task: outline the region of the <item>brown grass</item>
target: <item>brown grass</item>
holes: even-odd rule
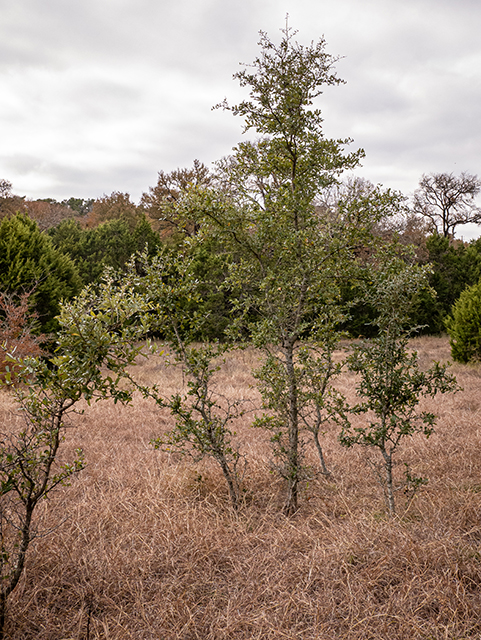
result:
[[[44,640],[141,640],[288,639],[292,640],[461,639],[481,637],[481,487],[480,366],[455,366],[454,370],[464,391],[425,403],[440,415],[436,433],[428,441],[415,437],[403,449],[398,457],[430,480],[404,512],[402,494],[398,498],[400,516],[393,520],[386,517],[381,493],[367,465],[364,450],[343,450],[337,443],[335,429],[323,438],[327,461],[333,473],[329,480],[315,473],[318,464],[310,444],[305,453],[314,475],[304,490],[299,513],[289,520],[280,514],[283,487],[269,471],[269,444],[266,434],[249,428],[247,419],[237,426],[239,444],[250,460],[244,485],[244,504],[238,513],[232,512],[220,470],[209,460],[195,465],[189,459],[155,450],[148,442],[171,424],[171,418],[138,396],[129,408],[106,402],[87,407],[84,415],[76,416],[65,447],[83,447],[88,466],[69,486],[61,489],[43,504],[37,525],[51,533],[34,541],[23,580],[10,600],[8,638]],[[250,369],[258,355],[250,351],[231,354],[220,375],[219,386],[225,394],[256,399]],[[139,366],[138,376],[161,383],[166,393],[175,391],[182,382],[181,376],[158,360]],[[424,364],[449,358],[449,346],[446,338],[420,338],[412,341]],[[352,397],[354,378],[346,373],[341,380],[341,389]],[[4,419],[11,408],[9,395],[0,396],[0,410]]]

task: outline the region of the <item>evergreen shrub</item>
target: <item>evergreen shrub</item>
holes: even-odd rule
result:
[[[453,359],[462,363],[466,363],[470,361],[481,360],[481,281],[476,284],[465,289],[461,294],[459,298],[452,308],[451,314],[446,321],[446,327],[450,336],[451,351]]]
[[[56,249],[48,235],[40,231],[37,224],[26,215],[20,214],[5,218],[0,223],[0,291],[12,296],[13,302],[18,302],[24,293],[31,292],[29,299],[31,311],[35,313],[38,320],[39,329],[45,334],[57,330],[56,316],[60,313],[60,301],[70,299],[80,291],[81,283],[77,269],[71,259]],[[0,312],[1,318],[6,315]]]

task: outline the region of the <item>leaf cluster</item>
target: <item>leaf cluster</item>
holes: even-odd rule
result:
[[[83,229],[78,221],[72,220],[66,220],[56,227],[49,230],[49,234],[55,247],[74,262],[80,276],[83,286],[99,282],[104,271],[108,267],[117,270],[123,270],[134,253],[147,249],[150,255],[154,254],[160,245],[160,238],[152,229],[150,224],[144,216],[136,218],[136,224],[132,230],[124,219],[116,219],[108,220],[91,229]]]

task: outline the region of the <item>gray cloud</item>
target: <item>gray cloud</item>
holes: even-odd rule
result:
[[[412,192],[422,172],[450,170],[480,172],[478,115],[481,92],[481,48],[478,32],[481,16],[479,0],[362,0],[298,0],[293,8],[289,0],[149,0],[88,0],[67,3],[63,0],[0,0],[0,121],[3,132],[0,153],[0,176],[12,180],[15,191],[33,197],[97,196],[114,190],[129,191],[136,199],[156,181],[157,171],[190,165],[196,156],[207,164],[228,153],[241,137],[241,122],[227,114],[210,108],[226,96],[233,103],[242,95],[232,76],[240,62],[250,62],[257,54],[258,30],[264,29],[276,40],[288,11],[299,40],[305,43],[325,35],[329,53],[346,56],[336,64],[339,74],[348,85],[327,89],[321,100],[326,136],[354,138],[353,147],[363,146],[368,154],[359,172],[377,182]]]

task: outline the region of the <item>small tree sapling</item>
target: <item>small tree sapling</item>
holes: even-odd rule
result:
[[[174,428],[165,435],[155,438],[152,442],[156,448],[173,449],[189,454],[197,461],[205,457],[212,457],[220,466],[227,485],[232,506],[237,509],[239,505],[240,488],[239,464],[243,458],[233,443],[233,439],[236,435],[230,426],[233,420],[243,415],[240,401],[231,401],[224,397],[217,391],[214,378],[216,372],[220,370],[219,360],[230,346],[225,344],[203,345],[199,346],[187,345],[179,338],[177,345],[171,344],[175,352],[175,357],[187,378],[187,393],[177,393],[167,400],[161,399],[159,403],[168,406],[176,420]]]
[[[68,482],[72,475],[84,467],[82,451],[78,449],[70,462],[60,462],[58,458],[68,427],[68,416],[77,410],[79,401],[113,397],[115,401],[128,402],[132,392],[118,385],[121,379],[129,376],[126,366],[134,362],[141,349],[136,340],[144,330],[138,314],[142,309],[135,299],[125,297],[125,290],[112,291],[111,282],[103,282],[104,297],[86,289],[74,302],[64,306],[58,319],[61,328],[57,338],[55,355],[48,357],[28,357],[20,360],[12,355],[6,356],[11,365],[4,375],[6,384],[12,384],[12,370],[18,378],[12,391],[23,422],[21,427],[14,426],[0,435],[0,639],[4,637],[7,600],[17,585],[24,569],[27,552],[30,544],[37,534],[34,519],[35,512],[41,500],[57,487]]]
[[[457,388],[455,376],[447,373],[447,366],[436,362],[426,371],[420,370],[417,353],[409,351],[408,344],[414,330],[409,327],[409,310],[417,293],[425,285],[427,270],[414,266],[408,266],[399,260],[393,260],[387,267],[372,274],[371,288],[367,295],[370,302],[377,311],[379,334],[372,340],[355,345],[348,361],[348,368],[360,376],[356,391],[362,400],[350,409],[353,414],[367,414],[367,425],[353,428],[345,414],[340,439],[342,445],[349,447],[357,444],[378,450],[382,456],[380,479],[383,487],[386,505],[391,516],[395,514],[395,483],[393,477],[394,456],[402,441],[418,432],[428,438],[433,433],[436,417],[432,412],[420,410],[419,404],[422,397],[434,397],[437,393],[454,392]],[[411,487],[414,480],[410,477]]]
[[[231,427],[233,421],[244,414],[245,408],[240,401],[230,402],[221,394],[216,386],[216,374],[219,370],[222,357],[232,346],[229,342],[195,345],[196,336],[201,335],[203,323],[208,319],[196,310],[196,304],[202,300],[199,292],[200,284],[193,274],[192,260],[181,252],[175,254],[167,249],[151,259],[145,255],[137,255],[130,264],[128,271],[122,278],[122,286],[126,286],[132,295],[142,300],[146,310],[146,331],[161,333],[167,350],[173,353],[172,364],[179,365],[187,382],[187,393],[175,393],[169,398],[156,385],[148,386],[134,383],[146,397],[152,398],[159,407],[168,407],[175,418],[175,425],[171,431],[151,440],[156,448],[170,449],[174,448],[199,460],[205,457],[212,457],[220,466],[226,482],[233,507],[238,508],[240,478],[238,472],[242,457],[233,443],[235,434]]]

